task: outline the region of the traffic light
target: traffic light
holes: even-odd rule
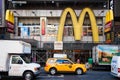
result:
[[[6,28],[7,32],[12,33],[14,33],[14,27],[15,29],[14,24],[14,15],[12,11],[8,10],[6,12],[5,22],[6,20]]]

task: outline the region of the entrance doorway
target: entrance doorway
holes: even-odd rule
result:
[[[81,50],[77,51],[74,52],[75,56],[75,59],[76,63],[79,58],[80,62],[80,63],[84,63],[88,62],[88,59],[91,55],[89,50],[79,51]]]

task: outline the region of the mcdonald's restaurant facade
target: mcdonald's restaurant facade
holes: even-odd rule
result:
[[[91,57],[92,55],[92,46],[94,46],[98,44],[99,42],[102,43],[105,41],[104,28],[104,21],[107,10],[104,10],[101,14],[102,10],[93,10],[89,8],[86,8],[82,10],[74,10],[71,8],[67,8],[64,10],[59,10],[58,13],[60,13],[55,15],[56,10],[52,10],[52,12],[52,17],[50,12],[51,10],[47,11],[46,12],[47,15],[43,16],[44,13],[46,11],[42,10],[35,11],[37,16],[36,16],[32,13],[30,14],[32,17],[31,19],[28,15],[28,14],[25,14],[20,11],[21,10],[16,10],[15,16],[19,24],[16,26],[18,26],[15,32],[19,34],[16,34],[15,38],[27,38],[34,39],[39,42],[37,43],[40,45],[36,46],[41,49],[47,51],[44,53],[46,56],[46,60],[48,57],[52,57],[54,53],[66,53],[70,59],[71,58],[74,61],[79,58],[84,59],[83,62],[87,61],[88,57]],[[62,49],[55,49],[55,42],[59,42],[57,43],[62,42]],[[26,17],[23,16],[21,17],[18,16],[22,14],[28,16]],[[28,13],[32,11],[30,11],[25,11],[25,13]],[[37,13],[38,13],[43,13],[42,15],[38,14]],[[17,14],[18,12],[19,14],[19,15]],[[15,12],[14,9],[13,11]],[[68,17],[66,16],[69,15]],[[77,20],[78,19],[80,20]],[[80,25],[82,26],[79,26]]]
[[[48,46],[48,49],[53,48],[53,51],[52,49],[47,52],[50,52],[54,54],[55,53],[63,53],[67,54],[69,58],[70,58],[74,61],[75,61],[79,58],[83,63],[87,62],[88,58],[92,56],[92,47],[98,44],[99,42],[100,41],[105,42],[101,40],[104,40],[104,35],[101,33],[103,33],[102,30],[98,29],[97,24],[94,13],[93,12],[90,8],[84,8],[81,12],[78,18],[77,17],[73,9],[71,8],[67,8],[61,13],[60,22],[60,23],[58,27],[57,40],[58,41],[56,41],[52,44],[53,43],[48,44],[50,43],[45,43],[44,47],[47,48]],[[72,28],[71,31],[69,26],[68,30],[68,35],[69,33],[71,37],[72,35],[73,41],[71,41],[70,36],[69,38],[70,40],[64,41],[63,42],[64,38],[64,34],[65,36],[67,33],[67,28],[64,27],[67,27],[63,25],[65,25],[66,18],[68,17],[66,17],[69,12],[71,18],[72,24],[73,24],[71,28]],[[91,23],[91,27],[90,24],[88,24],[87,23],[87,27],[89,26],[88,30],[90,27],[91,33],[88,32],[84,32],[83,26],[85,15],[88,13],[89,18],[87,17]],[[87,38],[87,39],[85,42],[85,35],[90,37],[91,34],[91,40]],[[99,31],[102,35],[102,36],[99,35]],[[101,37],[102,39],[100,40],[99,38]],[[100,26],[99,28],[101,28]],[[82,31],[83,29],[83,33]],[[93,39],[92,37],[93,35]],[[83,38],[84,40],[82,40]]]
[[[34,56],[35,56],[36,61],[40,61],[45,62],[46,59],[53,56],[54,53],[58,53],[67,54],[68,58],[73,59],[71,60],[76,61],[79,57],[84,64],[86,62],[88,58],[92,56],[92,47],[97,45],[100,44],[104,44],[106,40],[106,37],[104,33],[105,20],[106,12],[110,10],[108,9],[94,9],[87,7],[86,7],[79,9],[74,9],[70,7],[66,7],[65,9],[50,9],[46,10],[42,9],[34,10],[36,9],[28,10],[12,9],[10,10],[14,13],[15,27],[15,32],[14,37],[11,38],[14,39],[20,39],[28,41],[30,41],[34,40],[35,41],[31,44],[34,45],[35,45],[35,51],[33,55]]]

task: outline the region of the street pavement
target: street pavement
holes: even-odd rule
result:
[[[120,80],[119,78],[113,77],[110,73],[110,71],[101,71],[99,70],[100,71],[95,71],[91,70],[87,71],[88,72],[82,75],[77,75],[73,73],[59,73],[55,75],[51,75],[47,73],[45,73],[45,71],[43,69],[42,67],[41,72],[39,75],[40,76],[35,77],[37,78],[33,80]],[[23,79],[15,77],[8,77],[4,79],[1,80],[23,80]]]
[[[107,71],[103,70],[105,71],[101,70],[97,71],[98,70],[88,70],[87,73],[86,73],[82,75],[77,75],[73,73],[59,73],[55,75],[51,75],[47,73],[44,73],[46,72],[42,69],[44,68],[41,69],[41,74],[35,79],[38,80],[120,80],[120,79],[115,77],[110,74],[110,71]]]
[[[78,75],[71,73],[66,73],[68,74],[64,73],[60,73],[53,76],[53,75],[48,74],[44,73],[39,75],[36,79],[37,80],[120,80],[119,78],[113,77],[110,73],[110,71],[87,71],[87,73],[82,75]]]

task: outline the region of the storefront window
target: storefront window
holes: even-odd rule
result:
[[[106,36],[106,40],[110,40],[111,38],[110,37],[110,33],[107,33]]]
[[[64,36],[74,36],[73,27],[69,26],[70,27],[65,27],[64,30]]]
[[[99,31],[99,36],[102,36],[103,34],[103,27],[98,27]]]
[[[91,27],[88,27],[87,33],[88,31],[88,36],[92,36],[92,31]]]
[[[87,27],[86,27],[84,28],[83,29],[83,36],[87,36]]]
[[[39,36],[41,31],[40,30],[40,18],[19,18],[18,31],[18,36],[24,37],[35,36]]]

